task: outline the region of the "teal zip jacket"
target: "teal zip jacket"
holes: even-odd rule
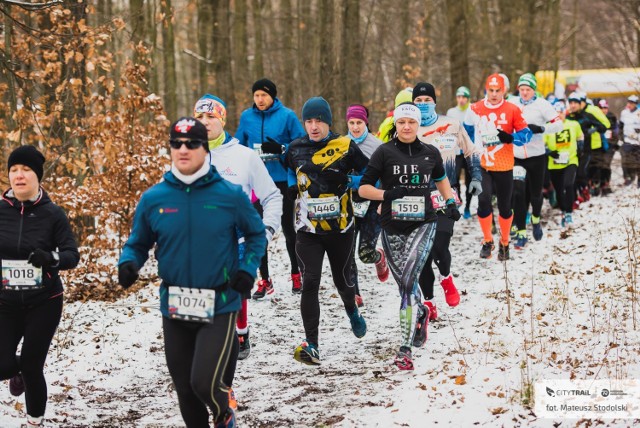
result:
[[[215,312],[219,314],[237,311],[241,308],[241,295],[228,286],[228,281],[240,269],[254,276],[266,248],[266,238],[264,224],[241,187],[224,180],[212,165],[208,174],[188,186],[180,181],[170,172],[164,173],[164,181],[148,189],[142,196],[136,209],[131,234],[123,249],[119,264],[134,260],[141,268],[146,261],[150,250],[156,243],[155,256],[158,262],[158,272],[162,282],[160,289],[160,308],[163,316],[168,317],[168,286],[173,285],[187,288],[216,289]],[[244,257],[239,258],[238,242],[238,232],[243,234],[245,241]]]

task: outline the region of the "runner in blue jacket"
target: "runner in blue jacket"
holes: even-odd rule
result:
[[[284,163],[284,153],[294,139],[304,137],[306,133],[294,111],[284,106],[277,96],[277,87],[271,80],[263,78],[255,82],[252,87],[254,103],[252,107],[243,111],[240,117],[239,126],[235,135],[241,144],[255,150],[260,154],[271,177],[283,195],[281,224],[291,265],[292,292],[301,293],[301,277],[295,252],[296,234],[294,227],[294,201],[287,195],[287,173]],[[253,299],[263,299],[265,295],[273,293],[273,286],[269,273],[267,252],[266,251],[260,266],[260,275],[262,279],[258,283],[258,290],[253,294]],[[255,207],[260,211],[262,207],[256,203]]]
[[[237,352],[238,343],[235,334],[236,315],[241,306],[241,294],[251,290],[259,261],[266,247],[265,226],[241,187],[224,180],[208,162],[207,128],[195,118],[182,118],[171,126],[171,149],[172,169],[164,175],[164,181],[154,186],[143,194],[136,209],[131,235],[124,247],[119,263],[119,282],[126,289],[136,281],[139,269],[146,261],[150,250],[154,247],[161,279],[160,298],[167,365],[177,392],[181,413],[187,427],[209,426],[209,408],[218,427],[234,426],[235,414],[228,406],[228,387],[222,382],[223,374],[236,366],[230,360]],[[239,258],[238,233],[242,233],[245,239],[244,256]]]

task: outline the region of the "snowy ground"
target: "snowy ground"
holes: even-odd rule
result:
[[[534,382],[545,379],[567,379],[640,378],[640,309],[632,310],[630,271],[640,269],[630,252],[640,252],[640,189],[622,188],[618,174],[613,196],[595,198],[575,213],[576,230],[561,234],[558,215],[545,204],[543,219],[545,234],[543,241],[530,243],[522,252],[512,249],[509,263],[478,259],[481,235],[476,219],[459,221],[451,248],[454,259],[452,270],[463,296],[460,306],[448,308],[439,289],[435,293],[440,319],[430,325],[427,346],[414,350],[415,372],[399,372],[391,363],[399,345],[398,300],[395,282],[379,283],[372,267],[359,264],[368,332],[362,340],[355,339],[331,281],[326,263],[321,292],[321,367],[306,367],[292,358],[294,348],[304,338],[297,297],[291,294],[283,237],[277,239],[272,257],[272,274],[277,291],[273,300],[249,303],[253,351],[247,360],[239,362],[234,388],[239,401],[238,424],[244,427],[334,427],[519,426],[588,426],[593,421],[570,419],[539,419],[527,404]],[[182,427],[176,397],[165,365],[157,300],[157,284],[152,284],[116,303],[76,303],[67,305],[49,356],[46,371],[50,397],[46,415],[50,426],[79,427]],[[24,396],[14,399],[4,385],[0,400],[0,427],[17,427],[24,422]],[[638,426],[638,419],[602,420],[605,426]],[[635,237],[628,238],[634,223]],[[507,300],[506,283],[511,291]]]

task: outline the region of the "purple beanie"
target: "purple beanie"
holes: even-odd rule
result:
[[[348,107],[346,114],[346,120],[348,121],[351,119],[360,119],[368,125],[368,111],[365,106],[360,105],[356,104]]]

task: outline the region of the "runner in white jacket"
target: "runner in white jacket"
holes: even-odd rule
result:
[[[534,239],[538,241],[542,238],[543,232],[540,222],[540,218],[543,199],[542,192],[547,166],[547,158],[543,135],[556,133],[562,131],[563,123],[554,107],[545,99],[536,95],[537,83],[535,76],[529,72],[520,77],[518,83],[519,97],[512,97],[508,100],[520,108],[523,116],[533,134],[529,143],[522,146],[514,146],[515,165],[513,171],[514,182],[512,203],[514,214],[514,220],[512,229],[516,230],[515,249],[522,249],[527,242],[526,222],[527,212],[530,204],[532,209],[531,218]]]
[[[220,98],[210,94],[206,94],[196,102],[194,109],[194,116],[204,123],[207,129],[209,141],[211,163],[215,166],[219,174],[225,179],[241,186],[250,199],[252,190],[260,201],[263,209],[263,220],[266,230],[268,245],[273,236],[280,227],[280,221],[282,214],[282,195],[270,176],[263,162],[255,151],[239,144],[239,141],[224,130],[226,119],[226,106]],[[238,359],[245,359],[250,353],[249,331],[247,317],[247,299],[251,296],[250,292],[248,296],[243,296],[242,308],[237,318],[237,330],[239,341],[239,353],[234,349],[234,354],[238,353]],[[226,384],[230,386],[231,380]]]

